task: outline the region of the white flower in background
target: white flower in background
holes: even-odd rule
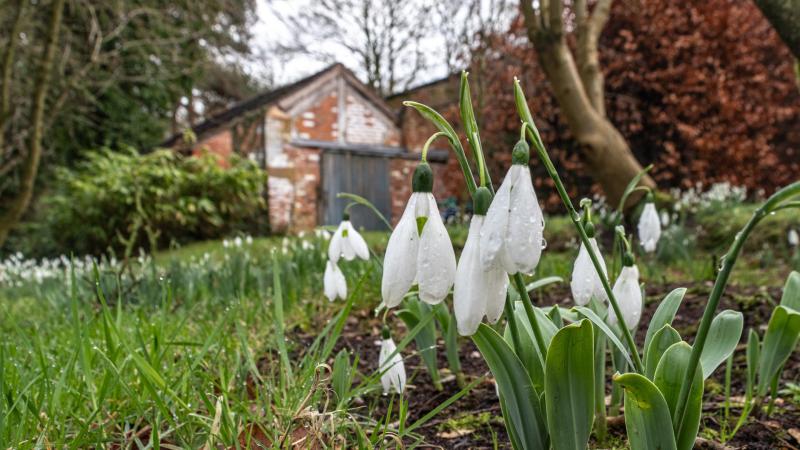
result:
[[[521,140],[514,149],[513,158],[514,162],[489,207],[480,237],[480,256],[482,267],[486,270],[499,265],[510,274],[519,272],[529,274],[533,272],[538,264],[543,247],[543,238],[544,220],[532,183],[528,161],[528,153],[527,144]]]
[[[589,254],[582,242],[578,254],[574,264],[570,286],[575,303],[580,306],[587,305],[593,296],[600,301],[607,301],[607,295],[603,287],[602,282],[592,262]],[[607,268],[601,253],[600,253],[595,237],[590,237],[589,242],[594,252],[598,256],[604,277],[607,277]]]
[[[619,276],[616,281],[612,291],[620,307],[625,324],[628,329],[633,330],[637,325],[641,316],[643,303],[642,292],[639,283],[639,272],[636,265],[632,265],[623,267]],[[613,309],[609,305],[607,322],[611,327],[618,323],[616,314]]]
[[[670,218],[669,214],[666,210],[662,210],[660,214],[660,219],[662,227],[666,227],[668,226],[670,222]]]
[[[790,246],[796,246],[800,245],[800,236],[799,236],[797,231],[793,229],[790,229],[788,233],[788,242]]]
[[[369,250],[367,244],[363,238],[353,226],[349,220],[349,216],[345,213],[345,218],[340,224],[330,241],[328,249],[328,253],[329,259],[335,263],[343,256],[345,260],[350,261],[357,257],[367,260],[369,259]]]
[[[638,225],[638,235],[640,243],[646,252],[654,252],[661,234],[661,226],[654,202],[648,201],[645,205],[640,217]]]
[[[417,168],[414,175],[414,189],[402,216],[390,237],[385,254],[382,279],[382,298],[386,307],[390,308],[398,305],[414,283],[418,284],[420,299],[430,304],[438,304],[446,297],[454,283],[456,268],[455,254],[448,234],[439,212],[435,198],[431,192],[432,184],[432,173],[427,163],[421,163]],[[417,184],[421,168],[424,176],[430,177]]]
[[[506,272],[499,266],[491,267],[487,272],[483,269],[480,257],[483,241],[480,237],[482,228],[486,223],[486,217],[477,213],[471,219],[468,236],[457,266],[453,298],[454,302],[454,310],[459,334],[466,336],[474,334],[485,314],[490,323],[496,323],[503,311],[508,279]]]
[[[401,394],[404,390],[406,382],[406,374],[403,360],[399,352],[396,352],[396,346],[389,334],[387,329],[383,329],[382,338],[378,364],[379,369],[382,373],[381,378],[381,382],[383,389],[383,393],[387,394],[391,391]]]
[[[344,276],[337,264],[329,260],[327,263],[323,280],[325,296],[331,301],[335,300],[337,298],[345,299],[347,296],[347,284]]]

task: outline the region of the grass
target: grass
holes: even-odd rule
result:
[[[96,272],[89,267],[12,288],[0,286],[0,380],[0,448],[79,448],[94,447],[147,448],[286,447],[291,441],[363,448],[394,446],[391,437],[406,434],[412,444],[420,439],[404,421],[403,398],[395,398],[388,416],[373,417],[379,386],[377,374],[359,373],[342,382],[346,365],[332,354],[350,309],[374,309],[380,297],[380,257],[367,262],[341,262],[351,294],[347,302],[330,303],[321,296],[326,241],[311,233],[303,238],[263,237],[248,243],[209,241],[159,253],[121,273],[116,266],[101,265]],[[639,256],[644,282],[702,281],[713,274],[712,255],[692,243],[664,242],[672,251]],[[786,252],[757,248],[740,261],[733,278],[737,283],[778,286],[788,273]],[[555,275],[569,279],[576,250],[567,218],[554,217],[548,220],[546,236],[556,250],[545,251],[535,277]],[[443,427],[487,429],[487,416],[453,418]],[[370,231],[365,237],[378,255],[384,251],[388,234]],[[464,227],[451,228],[455,247],[461,248],[466,235]],[[401,348],[415,337],[414,329],[398,344]],[[356,354],[337,357],[349,366]],[[366,406],[354,409],[352,402],[367,398]],[[312,343],[299,338],[309,334],[319,336]]]

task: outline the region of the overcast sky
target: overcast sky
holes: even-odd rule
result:
[[[318,71],[333,62],[341,62],[361,76],[358,63],[350,52],[332,43],[320,42],[320,48],[335,55],[336,61],[323,60],[308,56],[297,56],[280,60],[270,48],[277,42],[286,42],[292,39],[288,29],[281,21],[280,16],[287,16],[307,6],[312,0],[258,0],[257,5],[258,18],[253,28],[253,39],[252,46],[256,57],[247,63],[250,70],[258,77],[273,81],[275,85],[283,85]],[[434,64],[417,78],[413,84],[418,85],[447,75],[447,66],[443,63],[438,65]],[[425,45],[443,52],[443,37],[431,37]]]

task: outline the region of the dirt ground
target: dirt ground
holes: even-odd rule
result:
[[[475,346],[469,339],[463,339],[461,350],[461,361],[468,382],[484,375],[487,379],[416,431],[424,437],[427,448],[465,449],[499,448],[510,448],[504,427],[492,377]],[[750,420],[726,446],[713,446],[717,448],[757,449],[800,449],[800,399],[792,400],[792,395],[782,395],[776,403],[774,412],[767,418],[763,412],[751,414]],[[732,395],[734,399],[743,398],[744,392],[745,353],[743,344],[749,328],[754,328],[762,335],[774,305],[780,300],[781,288],[745,287],[729,286],[718,310],[730,309],[744,312],[745,324],[742,343],[735,354],[733,370]],[[409,379],[407,393],[410,415],[408,423],[413,422],[459,391],[456,380],[443,369],[443,390],[439,391],[435,389],[419,356],[413,355],[405,359]],[[368,311],[356,313],[350,319],[338,345],[358,353],[362,362],[358,369],[363,373],[373,370],[377,364],[379,324]],[[704,404],[706,408],[701,426],[700,436],[714,442],[722,417],[724,370],[723,363],[706,383]],[[711,288],[711,283],[695,286],[688,291],[673,325],[683,336],[693,335]],[[564,285],[554,287],[534,296],[534,301],[540,305],[559,304],[566,307],[572,306],[568,287]],[[641,323],[646,324],[662,298],[678,285],[657,285],[647,287],[647,302]],[[787,363],[782,376],[781,386],[785,387],[786,382],[796,382],[800,376],[800,352],[795,352]],[[624,424],[610,424],[610,438],[606,446],[624,447]],[[440,369],[447,367],[442,342],[438,356]],[[734,404],[731,411],[732,422],[738,419],[741,410]],[[379,414],[388,406],[388,397],[379,400]],[[637,334],[637,342],[643,342],[646,327],[641,327]],[[413,343],[404,354],[413,353]]]

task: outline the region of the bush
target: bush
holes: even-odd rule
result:
[[[57,170],[53,188],[42,197],[32,222],[26,225],[14,248],[32,256],[63,254],[101,254],[110,250],[116,253],[135,251],[140,247],[152,250],[169,245],[214,238],[237,232],[255,232],[266,227],[266,204],[262,194],[266,181],[266,174],[250,161],[233,156],[225,168],[212,156],[186,157],[169,150],[159,150],[142,156],[131,149],[116,152],[105,149],[90,153],[87,159],[72,170],[64,168]]]

